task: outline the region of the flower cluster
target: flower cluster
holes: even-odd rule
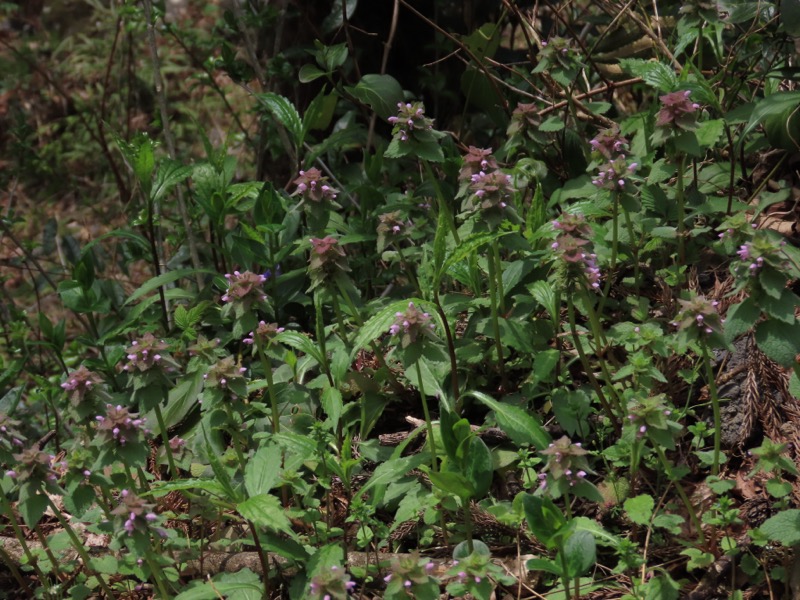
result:
[[[3,462],[7,462],[7,453],[13,449],[21,447],[25,438],[17,429],[20,424],[20,422],[11,418],[5,412],[0,412],[0,458]]]
[[[594,151],[607,160],[611,160],[627,151],[629,143],[627,139],[621,136],[618,128],[616,126],[599,132],[589,143]]]
[[[315,168],[309,168],[311,169],[299,171],[299,177],[292,182],[297,186],[294,194],[302,196],[303,200],[309,200],[318,203],[325,201],[332,201],[336,199],[338,191],[328,184],[328,178]]]
[[[781,270],[787,267],[785,258],[782,256],[783,248],[786,244],[785,240],[775,241],[768,232],[756,232],[750,241],[740,245],[736,253],[739,259],[738,263],[734,264],[733,271],[740,276],[754,276],[761,272],[765,267],[771,266]]]
[[[635,172],[638,167],[638,163],[634,162],[628,163],[625,154],[620,154],[614,159],[601,166],[596,177],[592,182],[597,187],[614,191],[624,191],[628,189],[627,185],[629,177]]]
[[[121,530],[128,535],[133,535],[136,533],[145,534],[149,534],[151,529],[159,518],[153,511],[153,505],[145,503],[143,500],[128,490],[123,489],[121,493],[121,504],[110,513],[114,515],[122,522]],[[166,530],[156,527],[152,530],[162,538],[167,536]]]
[[[254,345],[257,340],[261,342],[264,346],[268,346],[276,335],[283,332],[286,329],[282,327],[278,327],[276,323],[266,323],[262,319],[254,331],[249,332],[248,336],[241,341],[247,345]]]
[[[58,476],[54,469],[55,457],[42,451],[37,448],[33,447],[24,450],[13,457],[16,461],[15,469],[5,472],[6,476],[16,480],[20,484],[30,482],[36,485],[51,484],[57,482]]]
[[[247,271],[243,272],[235,271],[231,274],[225,274],[225,278],[228,282],[228,287],[226,292],[221,298],[223,302],[238,303],[248,306],[253,303],[266,301],[267,299],[261,288],[268,278],[267,274],[258,274]]]
[[[475,174],[471,175],[469,187],[470,196],[466,199],[464,209],[469,210],[479,210],[486,215],[493,213],[497,215],[506,209],[514,193],[511,176],[506,174],[499,170],[489,172],[481,171]]]
[[[540,118],[538,113],[539,109],[535,103],[518,103],[516,107],[512,113],[511,120],[507,129],[507,134],[510,138],[520,133],[531,132],[537,131],[540,124]]]
[[[405,348],[417,341],[422,336],[433,337],[432,330],[436,327],[431,321],[431,317],[429,313],[421,311],[415,306],[413,302],[408,302],[408,308],[403,312],[396,312],[394,322],[389,329],[389,333],[393,336],[400,336],[401,342],[401,347]]]
[[[439,596],[439,582],[433,575],[435,568],[435,564],[427,559],[422,559],[415,553],[397,559],[392,563],[389,574],[384,577],[387,587],[385,593],[385,598],[426,598]]]
[[[167,353],[168,346],[165,340],[156,338],[152,333],[147,333],[139,339],[131,342],[131,346],[127,348],[126,355],[128,362],[122,366],[122,371],[143,373],[156,368],[168,368],[176,366]]]
[[[397,103],[398,111],[397,116],[392,116],[388,118],[389,123],[393,125],[392,135],[401,142],[407,142],[410,137],[414,137],[415,132],[432,130],[433,124],[433,120],[424,116],[424,106],[421,102],[407,103]]]
[[[108,394],[104,392],[100,386],[103,381],[99,375],[89,370],[83,365],[71,372],[64,383],[61,384],[61,388],[67,392],[71,404],[75,407],[79,407],[88,396],[101,396],[104,400],[111,398]]]
[[[246,385],[247,381],[244,375],[247,369],[236,364],[232,356],[229,356],[219,361],[215,364],[203,375],[204,383],[206,390],[210,391],[215,400],[221,400],[225,398],[232,400],[236,400],[240,397],[245,397],[247,393]]]
[[[472,176],[482,172],[496,171],[499,167],[496,160],[492,154],[492,148],[486,149],[469,146],[467,154],[462,157],[462,167],[459,174],[459,181],[471,181]]]
[[[337,239],[330,236],[323,238],[310,238],[311,247],[308,270],[312,283],[312,289],[320,285],[331,283],[330,279],[350,271],[345,258],[345,251],[339,244]]]
[[[719,302],[707,300],[704,296],[697,296],[689,300],[678,299],[681,309],[672,324],[683,332],[704,339],[708,336],[714,334],[722,335],[722,321],[717,310]]]
[[[407,222],[402,219],[402,215],[400,211],[392,211],[394,212],[384,213],[378,217],[379,223],[376,230],[378,235],[377,246],[380,253],[390,243],[400,238],[408,228]]]
[[[583,216],[565,213],[557,220],[553,221],[553,227],[558,233],[555,241],[551,244],[551,248],[562,258],[565,269],[567,281],[576,280],[584,280],[592,290],[600,290],[601,273],[597,263],[596,254],[589,252],[587,248],[589,242],[586,238],[592,233]]]
[[[98,432],[103,441],[121,446],[140,440],[142,436],[150,433],[146,426],[146,419],[130,412],[127,408],[117,405],[108,404],[106,415],[99,415],[95,417]]]
[[[700,108],[699,104],[692,102],[690,99],[691,92],[688,90],[673,92],[659,97],[663,107],[657,113],[656,125],[660,127],[674,127],[680,129],[688,130],[693,128],[695,124],[695,117],[694,113]]]
[[[581,447],[581,443],[572,443],[568,437],[564,436],[558,440],[550,444],[548,448],[540,452],[547,458],[547,462],[539,476],[541,489],[550,488],[556,497],[562,493],[564,487],[572,487],[583,480],[590,471],[586,457],[588,452]]]
[[[350,597],[350,593],[356,586],[356,582],[352,581],[348,573],[341,567],[334,565],[328,569],[317,575],[313,578],[309,585],[309,598],[316,600],[343,600]]]
[[[661,446],[670,449],[674,448],[674,442],[672,432],[680,430],[680,426],[669,418],[672,414],[672,409],[666,404],[666,398],[663,394],[657,396],[642,398],[633,398],[627,404],[627,425],[632,429],[634,438],[639,439],[648,436]]]

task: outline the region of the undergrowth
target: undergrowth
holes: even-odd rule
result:
[[[369,3],[179,3],[87,0],[90,16],[78,26],[46,27],[53,14],[2,2],[8,20],[0,44],[4,186],[0,397],[1,576],[5,597],[312,598],[617,598],[638,599],[791,597],[800,532],[797,460],[800,440],[798,286],[800,259],[795,231],[800,93],[794,89],[798,16],[790,3],[748,2],[504,2],[490,7],[440,0],[426,10],[403,0],[372,8]]]

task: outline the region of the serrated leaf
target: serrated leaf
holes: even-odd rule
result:
[[[800,545],[800,509],[789,509],[781,512],[768,519],[758,529],[771,540],[776,541],[786,546]]]
[[[255,94],[255,96],[269,111],[274,117],[290,134],[296,147],[301,147],[303,140],[303,133],[302,120],[295,106],[286,98],[280,95],[273,93]]]
[[[747,332],[753,327],[760,317],[761,312],[751,297],[744,300],[744,301],[729,308],[726,317],[724,330],[725,336],[728,341],[732,341],[741,335]]]
[[[143,296],[158,289],[158,288],[182,278],[189,277],[199,273],[215,275],[217,272],[207,269],[200,269],[187,268],[167,272],[151,279],[141,286],[129,296],[123,305],[128,305]]]
[[[622,69],[632,74],[632,75],[641,77],[645,83],[665,93],[673,91],[678,85],[678,80],[673,69],[664,64],[659,62],[640,59],[624,59],[619,61]]]
[[[484,393],[472,391],[464,395],[474,397],[494,411],[498,424],[516,444],[533,446],[538,450],[542,450],[548,447],[551,438],[544,428],[530,413],[512,405],[499,402]]]
[[[160,163],[151,192],[151,196],[152,200],[158,202],[171,191],[174,186],[188,178],[192,173],[195,167],[182,165],[174,160],[166,159]]]
[[[397,112],[397,104],[403,100],[403,93],[402,88],[395,78],[389,75],[369,74],[363,76],[355,86],[347,88],[350,93],[374,110],[381,118],[386,119]]]
[[[475,234],[463,240],[447,257],[444,262],[442,269],[444,273],[452,266],[463,262],[481,247],[512,232],[506,232],[498,231],[496,232],[491,232]]]
[[[624,503],[624,509],[631,522],[640,525],[648,525],[655,505],[654,499],[649,495],[644,494],[632,498],[628,498]]]
[[[795,364],[795,360],[800,351],[800,324],[796,323],[790,324],[771,319],[758,324],[755,333],[755,338],[758,346],[766,356],[782,366],[789,367]]]
[[[277,532],[284,533],[293,537],[295,535],[291,528],[291,524],[278,498],[269,494],[260,494],[237,504],[236,509],[239,514],[245,519],[252,522],[258,526],[264,527]]]
[[[302,352],[311,357],[321,365],[325,364],[324,358],[320,349],[307,335],[293,331],[285,331],[276,335],[273,339],[274,342],[282,343]]]
[[[252,497],[268,493],[275,485],[278,479],[281,469],[281,457],[282,453],[280,447],[276,445],[270,444],[257,450],[253,457],[248,460],[245,469],[244,479],[246,488],[248,495]]]

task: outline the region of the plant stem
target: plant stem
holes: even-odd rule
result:
[[[165,577],[159,565],[154,561],[152,553],[148,552],[145,555],[145,559],[151,571],[153,577],[156,581],[156,584],[162,597],[165,599],[171,598],[167,591],[164,582]]]
[[[272,369],[265,352],[262,339],[256,335],[256,342],[257,350],[261,363],[267,385],[267,389],[271,407],[272,415],[272,419],[273,433],[280,433],[280,426],[278,404],[274,386]]]
[[[611,257],[606,280],[600,304],[599,312],[602,313],[605,302],[609,295],[615,271],[618,256],[619,218],[619,195],[615,192],[612,196],[612,238]]]
[[[423,381],[419,359],[415,364],[418,381],[421,400],[424,415],[426,423],[426,427],[430,445],[431,457],[431,464],[433,472],[438,472],[438,466],[436,446],[434,436],[433,427],[428,407],[426,395],[425,396]]]
[[[65,530],[72,543],[82,560],[86,569],[92,571],[97,579],[100,586],[108,598],[115,598],[102,575],[90,568],[90,563],[91,560],[84,545],[80,540],[72,527],[64,517],[60,510],[54,504],[50,496],[45,495],[48,504],[64,530]],[[166,594],[164,597],[167,598]]]
[[[680,160],[679,170],[678,171],[676,185],[676,197],[678,216],[677,231],[678,229],[678,265],[685,265],[685,201],[684,174],[686,162],[686,158],[684,154]]]
[[[683,487],[677,479],[673,479],[672,472],[672,467],[667,458],[663,448],[657,444],[652,444],[663,466],[668,477],[674,484],[679,495],[687,510],[691,522],[698,532],[700,543],[701,545],[705,544],[705,538],[700,521],[694,508]]]
[[[434,290],[433,295],[433,301],[444,326],[444,327],[451,367],[451,384],[454,406],[457,414],[460,414],[460,394],[457,367],[457,360],[453,336],[448,322],[447,317],[441,304],[439,298],[438,290]]]
[[[26,541],[26,538],[20,527],[6,493],[0,494],[0,508],[2,508],[2,514],[7,517],[17,539],[28,562],[31,566],[45,589],[48,596],[50,595],[50,588],[48,579],[40,569],[36,558],[32,553]]]
[[[634,232],[632,220],[629,211],[623,207],[623,212],[625,219],[629,237],[634,269],[634,288],[639,289],[641,283],[640,278],[639,249],[639,244],[634,242]]]
[[[155,412],[158,425],[160,429],[166,455],[171,476],[175,480],[179,479],[179,474],[175,464],[172,450],[170,444],[169,435],[161,409],[160,404],[155,404]],[[167,396],[167,390],[164,388],[164,395]]]
[[[501,378],[501,384],[504,389],[507,389],[507,378],[503,361],[503,347],[500,330],[498,311],[498,301],[497,278],[496,267],[493,259],[490,255],[487,259],[489,275],[489,290],[490,296],[491,318],[496,351],[497,353],[497,365]]]
[[[499,244],[497,238],[491,241],[491,258],[494,262],[494,269],[496,280],[496,286],[499,302],[499,310],[504,316],[506,312],[504,294],[504,288],[502,280],[502,266],[499,249]]]
[[[338,296],[335,294],[331,294],[332,302],[334,310],[339,326],[339,331],[343,341],[348,347],[350,344],[347,335],[346,325],[344,319],[339,302]]]
[[[586,375],[595,391],[606,415],[614,428],[617,435],[621,435],[621,427],[618,420],[614,414],[613,410],[605,396],[602,387],[595,377],[584,351],[582,345],[577,329],[573,298],[571,294],[566,294],[567,298],[568,317],[574,345],[584,368]]]
[[[320,292],[318,291],[314,293],[315,317],[315,324],[318,341],[323,359],[323,364],[321,366],[325,372],[331,387],[335,387],[330,370],[327,354],[325,333],[324,324],[322,313],[322,300]]]
[[[712,470],[712,475],[718,475],[719,471],[721,451],[721,418],[720,405],[715,378],[708,349],[706,344],[701,342],[704,365],[705,365],[707,383],[711,400],[714,422],[714,450]]]

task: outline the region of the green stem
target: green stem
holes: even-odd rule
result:
[[[438,472],[438,466],[436,446],[435,441],[432,422],[430,415],[426,396],[424,390],[423,380],[419,360],[415,362],[421,400],[430,447],[431,455],[431,464],[433,472]]]
[[[161,568],[155,561],[151,553],[147,552],[145,555],[145,559],[151,571],[162,598],[166,599],[171,598],[167,591],[164,581],[165,577]]]
[[[0,548],[0,558],[7,566],[20,587],[20,589],[24,591],[29,598],[35,597],[35,595],[30,588],[14,562],[1,546]]]
[[[497,354],[497,365],[501,378],[501,384],[504,389],[507,389],[507,379],[503,359],[503,347],[499,325],[497,289],[495,263],[490,255],[487,259],[489,275],[488,281],[489,285],[491,316],[495,346]]]
[[[402,249],[399,244],[395,244],[401,261],[402,266],[406,275],[408,276],[412,283],[418,295],[422,298],[422,291],[418,279],[414,273],[414,269],[406,259]]]
[[[375,357],[381,367],[386,370],[387,374],[392,385],[398,391],[403,390],[395,375],[388,366],[385,361],[383,354],[375,341],[371,341],[370,346],[373,351]],[[351,312],[359,327],[363,327],[364,322],[354,304],[346,288],[340,280],[338,283],[339,289],[346,304]],[[333,383],[331,380],[331,385],[333,388]]]
[[[502,265],[500,257],[499,246],[497,239],[494,239],[491,244],[492,259],[494,262],[494,269],[496,280],[496,286],[499,302],[499,310],[504,316],[506,312],[504,294],[504,288],[502,280]]]
[[[269,574],[269,566],[266,553],[264,551],[259,538],[256,526],[253,522],[247,521],[248,526],[250,529],[256,547],[259,560],[263,574],[265,589],[265,598],[271,598],[271,594]]]
[[[680,164],[677,176],[676,187],[676,197],[678,216],[677,231],[678,229],[678,265],[685,265],[685,199],[684,176],[686,161],[685,154],[680,158]]]
[[[567,300],[568,316],[572,338],[575,347],[585,371],[586,375],[595,391],[606,415],[614,428],[617,435],[621,435],[621,427],[617,418],[603,391],[602,387],[595,377],[590,364],[583,349],[582,343],[578,334],[575,313],[573,298],[571,294],[567,294]]]
[[[257,350],[262,366],[267,385],[267,389],[271,407],[272,415],[272,419],[273,433],[280,433],[280,428],[279,413],[276,393],[274,388],[273,375],[272,369],[265,352],[263,345],[263,340],[258,336],[256,336],[256,342]]]
[[[64,517],[59,509],[55,505],[49,496],[45,495],[48,503],[52,511],[67,534],[75,549],[78,553],[82,560],[86,569],[92,571],[97,579],[101,587],[108,598],[114,598],[113,594],[105,580],[99,573],[90,568],[90,562],[91,560],[86,550],[85,546],[80,540],[72,527]]]
[[[440,302],[438,290],[434,290],[433,295],[433,300],[444,327],[451,367],[451,384],[454,406],[457,414],[460,414],[460,393],[457,366],[457,360],[453,336],[449,324],[447,317]]]
[[[166,456],[171,476],[175,480],[179,479],[179,474],[175,464],[172,450],[170,444],[169,435],[160,405],[161,404],[155,404],[155,412],[158,425],[160,429]],[[164,389],[165,400],[167,395],[167,390]]]
[[[226,402],[225,408],[231,428],[231,442],[235,452],[235,453],[243,474],[246,467],[247,462],[242,450],[243,442],[241,434],[241,427],[230,406]]]
[[[712,475],[718,475],[720,466],[721,448],[721,418],[720,405],[717,388],[710,357],[706,343],[701,342],[706,373],[706,377],[712,406],[714,422],[714,449],[712,471]]]
[[[48,579],[38,566],[38,562],[32,553],[27,543],[27,539],[20,527],[6,493],[0,494],[0,506],[2,509],[2,514],[7,517],[17,539],[28,562],[31,566],[45,589],[48,596],[50,596],[50,587]]]
[[[332,302],[334,310],[337,320],[339,327],[339,331],[342,338],[346,346],[350,345],[347,335],[347,330],[346,326],[339,302],[338,295],[334,294],[331,294]]]
[[[603,376],[607,382],[616,407],[621,417],[623,412],[621,400],[616,390],[613,385],[613,381],[605,359],[605,349],[608,345],[606,340],[600,323],[599,318],[592,305],[591,299],[587,293],[583,290],[582,295],[593,336],[596,341],[596,353]]]
[[[603,312],[605,302],[609,295],[616,267],[618,257],[619,235],[619,197],[617,193],[612,194],[612,242],[610,263],[608,268],[606,282],[603,290],[603,294],[600,303],[599,312]]]
[[[318,290],[314,295],[316,333],[324,364],[321,365],[328,379],[330,386],[334,388],[334,385],[327,356],[326,341],[322,311],[322,300],[320,292]]]
[[[670,464],[662,447],[657,444],[652,444],[663,466],[666,473],[675,486],[679,496],[684,504],[693,525],[698,532],[700,544],[705,545],[705,538],[700,521],[692,504],[681,484],[677,479],[673,479],[672,470],[672,465]]]
[[[634,264],[634,288],[639,290],[640,284],[639,244],[634,242],[634,230],[632,220],[629,211],[623,207],[623,211],[629,236],[632,256]]]

